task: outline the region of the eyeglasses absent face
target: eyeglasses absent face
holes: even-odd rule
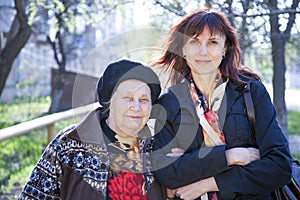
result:
[[[183,56],[184,54],[188,65],[191,69],[191,71],[195,73],[206,74],[210,73],[216,70],[219,66],[222,60],[223,55],[225,55],[226,51],[225,42],[226,38],[225,35],[219,34],[211,34],[210,30],[206,27],[201,34],[195,37],[190,37],[182,48]]]
[[[110,128],[120,135],[125,136],[132,136],[137,137],[138,132],[145,126],[149,118],[152,107],[151,96],[151,91],[148,85],[141,81],[134,79],[130,79],[120,83],[114,93],[111,100],[109,116],[109,124]]]

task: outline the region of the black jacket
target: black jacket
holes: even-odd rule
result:
[[[276,113],[268,93],[262,83],[258,81],[251,82],[251,93],[255,109],[256,119],[256,139],[252,133],[246,111],[243,95],[243,85],[229,80],[227,85],[225,95],[223,99],[219,113],[219,117],[223,126],[223,130],[226,140],[226,145],[222,145],[211,147],[204,147],[202,130],[189,91],[189,85],[185,82],[173,86],[164,94],[160,97],[158,106],[154,107],[153,114],[157,119],[155,128],[157,133],[155,137],[154,152],[152,157],[156,175],[159,182],[169,188],[177,188],[208,177],[214,176],[219,189],[218,195],[219,199],[271,199],[271,191],[277,187],[287,184],[290,180],[291,176],[291,156],[289,151],[288,142],[278,124],[276,120]],[[260,151],[261,159],[253,162],[245,166],[227,166],[225,154],[225,150],[234,147],[257,147]],[[166,157],[165,154],[170,152],[172,147],[179,147],[185,149],[186,153],[182,156],[177,158]]]

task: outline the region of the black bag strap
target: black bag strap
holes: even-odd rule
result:
[[[256,135],[255,122],[255,112],[253,103],[251,95],[251,82],[247,82],[244,87],[244,97],[246,108],[247,113],[251,128],[254,135],[254,136]]]
[[[280,188],[275,189],[272,193],[274,199],[279,200],[283,200],[288,199],[295,200],[300,198],[300,164],[298,160],[296,160],[293,156],[293,168],[292,181],[288,184]],[[256,137],[255,123],[255,112],[250,89],[250,82],[247,82],[247,84],[245,84],[244,91],[244,98],[248,117],[252,131],[255,137]]]

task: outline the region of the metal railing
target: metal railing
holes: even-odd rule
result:
[[[48,143],[54,138],[56,134],[54,129],[55,123],[64,120],[83,115],[87,113],[95,108],[99,106],[99,104],[97,103],[93,103],[88,105],[76,108],[61,112],[52,114],[35,119],[28,121],[9,127],[0,130],[0,142],[5,140],[11,138],[31,132],[31,131],[47,127],[48,141]]]

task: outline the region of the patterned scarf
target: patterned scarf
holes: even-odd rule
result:
[[[203,130],[204,140],[205,146],[214,146],[222,144],[225,144],[225,140],[220,124],[218,116],[218,112],[224,95],[226,86],[229,79],[223,82],[221,73],[220,71],[216,77],[215,81],[217,85],[212,94],[208,102],[200,90],[196,87],[192,77],[192,73],[190,73],[190,79],[191,83],[190,92],[192,99],[194,102],[197,114],[200,120],[199,121],[201,125]],[[208,199],[207,193],[201,196],[202,200]],[[217,199],[216,192],[211,199],[215,200]]]
[[[126,199],[131,199],[148,200],[148,194],[146,182],[143,171],[142,160],[142,154],[141,154],[143,147],[144,140],[137,138],[131,138],[135,140],[127,140],[123,138],[118,137],[118,135],[115,135],[116,141],[107,145],[110,151],[110,178],[107,187],[109,191],[109,198],[113,200]]]

